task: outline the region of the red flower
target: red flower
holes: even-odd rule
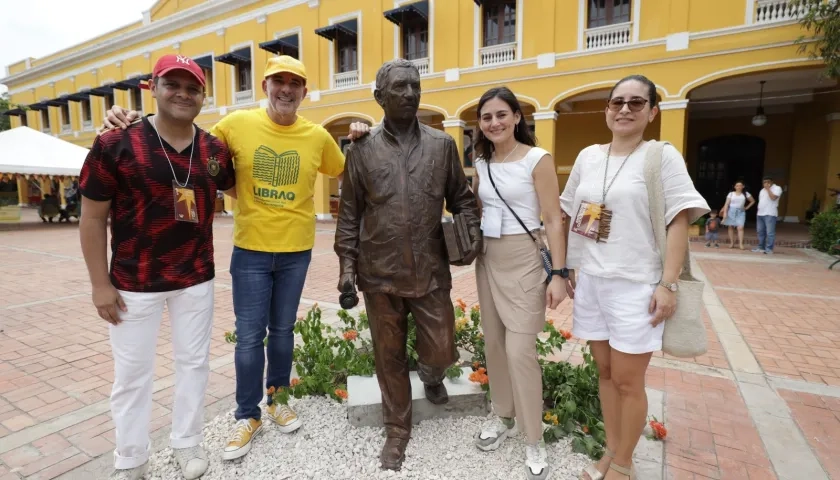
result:
[[[653,435],[655,439],[660,440],[664,440],[667,436],[667,430],[665,426],[660,422],[654,419],[649,422],[650,427],[653,431]]]
[[[561,335],[565,338],[564,339],[568,340],[572,338],[572,333],[566,330],[560,330]]]
[[[354,330],[349,330],[345,332],[344,333],[343,338],[348,341],[352,341],[356,339],[358,336],[358,332]]]

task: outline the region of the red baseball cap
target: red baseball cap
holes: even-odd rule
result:
[[[191,58],[186,56],[173,54],[168,54],[160,58],[157,62],[153,70],[152,77],[157,78],[175,70],[183,70],[192,74],[203,88],[206,84],[205,76],[200,66]],[[149,89],[147,84],[141,84],[141,87]]]

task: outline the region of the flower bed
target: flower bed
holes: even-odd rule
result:
[[[367,315],[362,311],[356,319],[344,310],[337,312],[341,322],[339,328],[322,324],[320,308],[315,304],[305,318],[298,319],[294,331],[302,337],[302,343],[294,348],[294,362],[300,378],[294,379],[288,387],[276,386],[268,390],[274,401],[285,405],[291,396],[298,398],[306,396],[328,396],[340,402],[347,398],[346,386],[348,377],[353,375],[370,376],[375,370],[372,342],[358,333],[369,328]],[[537,341],[537,350],[543,372],[544,424],[544,439],[549,443],[571,435],[573,450],[598,458],[603,452],[605,436],[598,394],[598,370],[586,347],[583,352],[583,363],[579,365],[547,360],[551,355],[559,353],[572,334],[555,328],[552,321],[548,321]],[[454,306],[456,320],[455,339],[457,348],[469,357],[450,367],[447,371],[448,378],[460,377],[461,367],[469,365],[473,371],[469,380],[479,383],[490,397],[491,393],[486,367],[484,336],[480,328],[480,306],[475,304],[470,310],[460,298]],[[416,332],[413,318],[409,315],[407,352],[410,369],[417,369]],[[229,332],[224,335],[228,343],[236,343],[236,332]]]

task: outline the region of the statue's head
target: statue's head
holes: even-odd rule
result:
[[[374,96],[377,102],[383,109],[385,118],[394,121],[407,121],[415,118],[419,107],[421,92],[419,71],[410,61],[403,59],[395,59],[384,64],[377,73],[376,80],[376,88],[374,92]]]

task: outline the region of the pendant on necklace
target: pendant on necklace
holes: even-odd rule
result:
[[[613,214],[611,210],[607,209],[604,204],[600,204],[600,215],[597,230],[596,243],[604,241],[604,242],[608,239],[610,232],[610,227]]]

